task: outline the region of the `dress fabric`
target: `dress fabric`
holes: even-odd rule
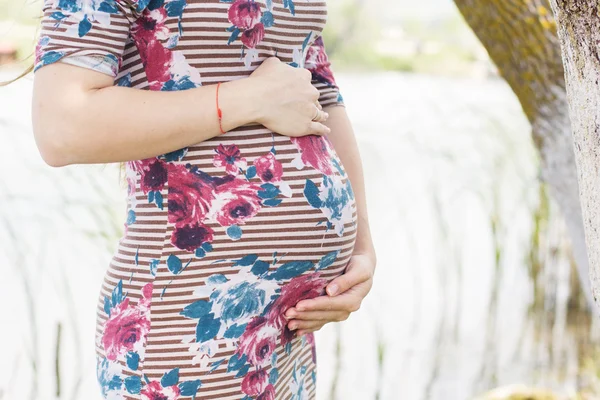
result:
[[[288,138],[257,124],[237,128],[212,139],[165,154],[126,163],[127,203],[123,232],[107,268],[98,298],[96,339],[97,379],[104,399],[168,400],[183,399],[315,399],[316,384],[316,354],[313,334],[298,336],[287,328],[283,313],[300,300],[325,295],[324,288],[329,281],[343,273],[354,247],[357,226],[355,202],[350,181],[329,139],[318,136]],[[143,90],[176,91],[247,77],[268,57],[274,56],[291,65],[310,69],[323,106],[344,106],[320,37],[327,15],[326,2],[318,0],[45,0],[34,71],[59,60],[113,76],[117,85]]]

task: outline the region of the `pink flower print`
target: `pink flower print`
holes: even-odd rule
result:
[[[158,158],[154,157],[150,157],[145,159],[129,161],[126,162],[126,165],[135,172],[140,174],[147,170],[148,170],[150,164],[151,164]]]
[[[128,297],[112,309],[109,318],[105,324],[102,340],[103,346],[108,360],[115,361],[119,357],[139,346],[143,346],[145,344],[150,327],[149,311],[152,295],[152,283],[148,283],[142,289],[142,297],[136,306],[130,305]]]
[[[167,171],[166,164],[161,160],[155,158],[143,167],[141,174],[140,184],[142,191],[146,194],[150,191],[159,191],[163,189],[165,184],[167,181]]]
[[[150,62],[144,64],[146,74],[150,85],[150,89],[157,91],[161,89],[165,83],[171,79],[170,65],[172,57],[172,52],[164,47],[161,43],[155,41],[148,44],[147,49],[147,58]]]
[[[131,34],[137,46],[150,86],[151,90],[160,90],[166,82],[171,79],[170,65],[172,58],[172,52],[162,44],[162,40],[166,39],[169,34],[169,30],[165,23],[167,16],[166,8],[162,7],[142,15],[133,23]]]
[[[296,305],[300,300],[313,298],[321,295],[325,293],[324,289],[328,281],[324,278],[320,278],[320,273],[313,273],[311,274],[301,275],[291,279],[289,283],[283,286],[279,297],[275,299],[267,315],[268,322],[279,329],[285,328],[282,333],[282,340],[283,344],[289,342],[293,336],[287,327],[284,313],[291,307]]]
[[[254,160],[254,164],[258,177],[264,182],[278,182],[281,180],[283,173],[283,168],[281,162],[277,160],[275,156],[272,152],[269,152],[265,155],[261,156]]]
[[[215,167],[225,167],[227,173],[234,176],[239,175],[240,169],[244,170],[247,165],[246,158],[241,157],[239,148],[235,145],[226,145],[220,144],[215,150],[215,155],[213,159],[213,163]]]
[[[200,223],[192,223],[194,224],[176,226],[171,236],[171,243],[176,247],[183,250],[194,251],[206,242],[212,242],[213,238],[213,231],[210,227]]]
[[[255,366],[264,366],[270,363],[271,356],[276,347],[276,340],[279,330],[268,322],[265,317],[254,317],[248,324],[244,332],[239,339],[238,352],[240,355],[245,355],[250,363]]]
[[[312,46],[309,46],[306,56],[305,67],[310,70],[315,80],[331,85],[335,85],[335,81],[334,76],[330,68],[330,64],[325,49],[322,37],[320,35],[314,42]]]
[[[258,43],[264,39],[265,33],[264,25],[261,23],[257,23],[253,28],[245,30],[242,34],[240,39],[245,46],[252,49],[255,48]]]
[[[318,170],[326,175],[331,175],[333,172],[333,168],[331,159],[332,155],[332,151],[328,140],[322,136],[312,135],[306,135],[306,136],[291,138],[291,140],[298,149],[300,153],[300,158],[303,165],[308,165]]]
[[[243,392],[249,396],[255,397],[263,393],[266,389],[269,383],[268,380],[268,374],[263,368],[259,368],[246,374],[242,382],[241,387]]]
[[[179,387],[175,385],[164,388],[161,386],[160,382],[156,381],[152,381],[147,384],[141,392],[141,400],[175,400],[179,399],[181,393]]]
[[[269,384],[266,388],[264,392],[255,399],[257,400],[275,400],[275,390],[273,385]]]
[[[214,199],[213,188],[213,184],[207,179],[197,174],[191,172],[183,165],[168,163],[168,221],[179,226],[195,224],[201,223],[209,210]]]
[[[249,219],[258,213],[261,207],[261,200],[257,192],[262,189],[260,186],[242,179],[233,178],[228,180],[217,187],[214,193],[215,199],[209,215],[222,226],[227,226],[243,224]]]
[[[259,5],[253,0],[236,0],[230,7],[228,13],[228,20],[239,29],[250,29],[259,23],[262,17],[262,13]]]

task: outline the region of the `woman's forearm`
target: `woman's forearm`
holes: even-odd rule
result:
[[[372,258],[373,262],[376,262],[375,250],[373,245],[368,218],[364,178],[362,163],[356,140],[351,123],[347,115],[345,107],[332,106],[324,108],[329,114],[329,118],[325,123],[331,130],[328,137],[334,146],[344,166],[352,185],[357,209],[358,227],[356,243],[354,252],[358,254],[365,254]]]
[[[216,85],[209,85],[183,91],[161,92],[112,86],[112,78],[76,67],[60,63],[38,70],[37,75],[47,74],[52,75],[40,80],[36,75],[33,103],[34,133],[43,158],[49,164],[55,166],[83,163],[106,163],[142,159],[176,150],[202,141],[220,134],[216,108]],[[219,92],[219,103],[223,113],[223,127],[226,131],[254,121],[257,116],[256,98],[250,98],[254,91],[248,78],[222,83]],[[54,82],[62,82],[61,87],[56,87]],[[85,82],[88,87],[81,87],[81,82]],[[48,93],[53,93],[51,102]]]

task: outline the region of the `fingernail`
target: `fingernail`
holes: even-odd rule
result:
[[[289,324],[288,327],[290,330],[295,330],[297,327],[297,325],[295,324]]]
[[[292,310],[293,311],[289,311],[284,315],[286,319],[294,318],[296,315],[296,313]]]
[[[336,294],[338,290],[338,286],[335,284],[333,284],[328,287],[329,289],[329,293],[330,295],[334,295]]]
[[[327,112],[324,112],[324,116],[326,119],[330,116],[329,115]]]

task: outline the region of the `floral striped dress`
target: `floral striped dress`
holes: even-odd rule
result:
[[[105,274],[98,298],[96,339],[97,379],[104,399],[174,400],[179,399],[315,399],[316,380],[315,342],[312,333],[300,337],[286,327],[284,312],[300,300],[323,295],[326,283],[343,273],[354,246],[357,225],[354,197],[349,179],[329,139],[312,135],[292,139],[258,125],[244,126],[187,148],[126,164],[128,191],[123,233]],[[344,106],[320,36],[328,15],[325,0],[45,0],[40,36],[36,50],[35,71],[58,60],[114,76],[115,84],[139,90],[176,91],[247,77],[266,58],[274,55],[290,65],[310,69],[323,106]]]

